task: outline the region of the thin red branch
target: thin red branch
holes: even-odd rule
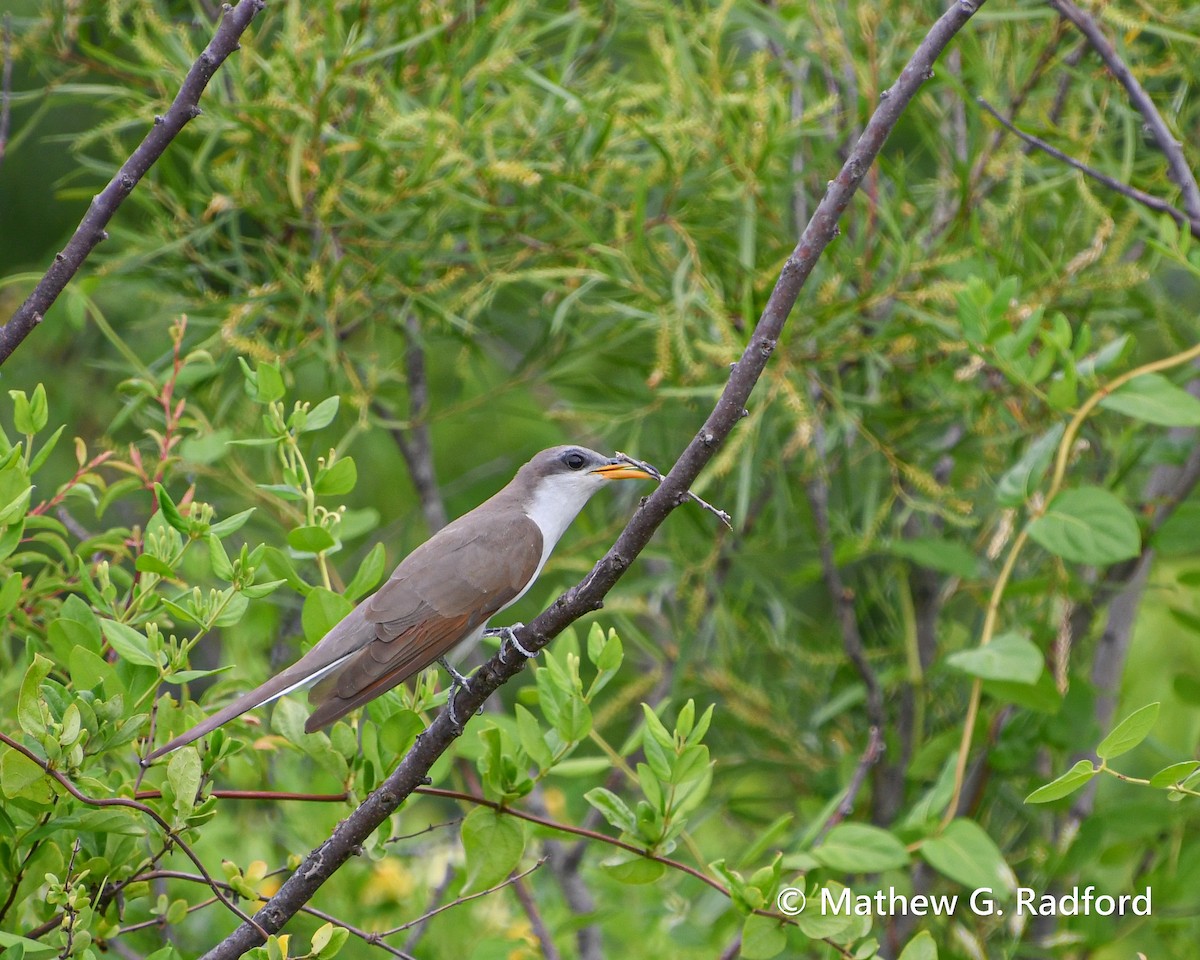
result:
[[[85,805],[99,808],[112,807],[123,807],[135,810],[151,818],[193,863],[220,901],[246,924],[256,922],[222,895],[217,885],[195,852],[177,835],[168,822],[152,808],[135,800],[122,797],[100,798],[91,797],[77,788],[71,780],[34,752],[4,733],[0,733],[0,741],[38,765],[73,797]],[[267,934],[263,933],[264,941]]]

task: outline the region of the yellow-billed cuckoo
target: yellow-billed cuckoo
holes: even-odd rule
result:
[[[545,449],[520,468],[511,482],[483,504],[444,527],[401,561],[384,586],[363,601],[297,662],[148,755],[145,764],[194,740],[248,711],[315,681],[308,695],[314,709],[305,726],[306,733],[316,731],[389,690],[447,654],[460,643],[480,637],[492,616],[519,600],[533,584],[558,540],[592,495],[609,480],[647,478],[647,472],[583,447],[569,445]]]

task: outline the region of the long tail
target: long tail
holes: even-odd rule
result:
[[[346,659],[345,655],[328,663],[314,665],[310,659],[316,651],[315,647],[310,653],[277,675],[232,702],[196,725],[150,753],[141,762],[142,766],[147,766],[157,759],[208,734],[220,726],[255,708],[270,702],[318,679],[341,664]]]

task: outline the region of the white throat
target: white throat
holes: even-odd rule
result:
[[[542,478],[537,485],[530,500],[525,505],[524,512],[540,529],[543,541],[542,553],[534,578],[538,575],[550,554],[565,531],[594,493],[608,481],[602,476],[593,474],[579,475],[564,474]]]

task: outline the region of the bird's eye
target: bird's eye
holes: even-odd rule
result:
[[[571,470],[578,470],[582,468],[586,462],[584,456],[577,452],[568,453],[564,458],[565,463]]]

